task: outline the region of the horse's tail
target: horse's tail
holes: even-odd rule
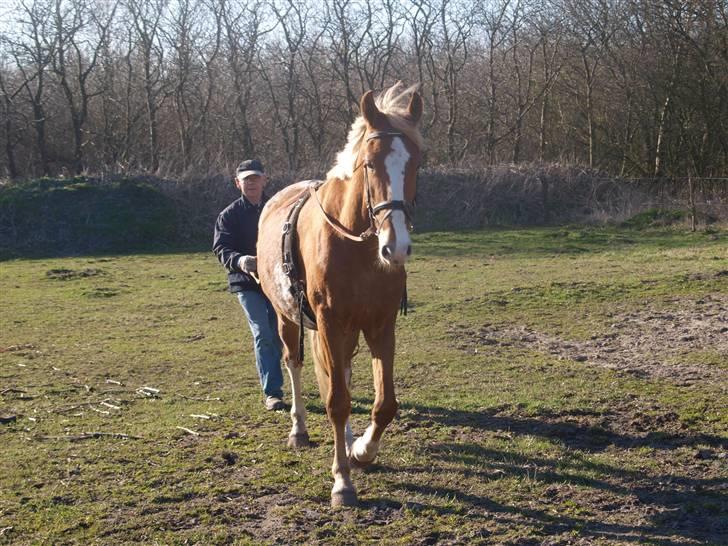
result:
[[[318,332],[313,330],[309,330],[310,338],[310,343],[315,372],[319,387],[319,391],[322,402],[325,404],[328,396],[329,384],[329,379],[328,372],[323,365],[323,358],[321,354],[319,336]]]

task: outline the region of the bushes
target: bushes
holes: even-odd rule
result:
[[[44,179],[0,185],[0,255],[71,254],[151,249],[210,244],[214,222],[219,211],[240,195],[228,176],[178,181],[148,177],[97,179],[80,177],[71,179]],[[502,165],[477,170],[435,168],[421,171],[419,176],[415,225],[419,231],[481,228],[485,226],[623,222],[626,227],[640,228],[673,223],[684,220],[688,200],[685,184],[675,180],[627,180],[609,177],[597,171],[552,164]],[[696,193],[700,218],[725,220],[728,216],[728,191],[725,185],[703,183]],[[299,178],[272,178],[269,188],[271,194]]]
[[[420,179],[418,200],[423,206],[424,217],[423,228],[441,229],[445,226],[453,228],[475,228],[497,225],[526,225],[580,223],[599,223],[629,215],[633,206],[637,206],[645,200],[645,192],[623,181],[609,177],[597,171],[551,164],[530,165],[499,165],[485,169],[457,171],[442,169],[428,171]]]

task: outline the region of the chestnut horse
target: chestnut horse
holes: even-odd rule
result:
[[[423,141],[418,125],[422,115],[422,99],[414,89],[397,84],[382,94],[376,101],[370,90],[360,100],[361,114],[352,125],[346,146],[339,154],[324,183],[300,182],[285,188],[268,202],[260,218],[257,257],[261,286],[277,311],[284,356],[292,387],[292,429],[289,436],[289,447],[307,446],[306,412],[301,395],[302,359],[298,348],[303,346],[300,328],[314,325],[301,317],[296,291],[290,289],[297,281],[310,306],[317,331],[312,331],[311,345],[321,396],[334,431],[333,487],[330,500],[333,506],[357,505],[357,493],[350,477],[350,466],[365,466],[375,460],[383,432],[394,417],[398,407],[393,385],[393,364],[395,344],[395,322],[406,287],[405,263],[412,249],[408,229]],[[349,424],[351,361],[357,346],[361,332],[371,350],[375,395],[370,424],[362,436],[354,441]],[[296,276],[290,275],[282,253],[282,231],[294,230],[296,243],[292,250],[296,264]],[[306,192],[311,197],[302,204],[296,225],[290,221],[291,210]]]

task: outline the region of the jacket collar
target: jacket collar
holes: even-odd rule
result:
[[[264,193],[262,196],[261,201],[257,206],[251,202],[243,195],[241,195],[240,199],[242,203],[245,208],[261,209],[265,205],[268,200],[268,196]]]

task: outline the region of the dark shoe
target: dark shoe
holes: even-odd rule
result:
[[[267,410],[272,411],[282,410],[285,409],[285,405],[283,401],[279,398],[274,396],[267,396],[265,402],[265,406]]]

